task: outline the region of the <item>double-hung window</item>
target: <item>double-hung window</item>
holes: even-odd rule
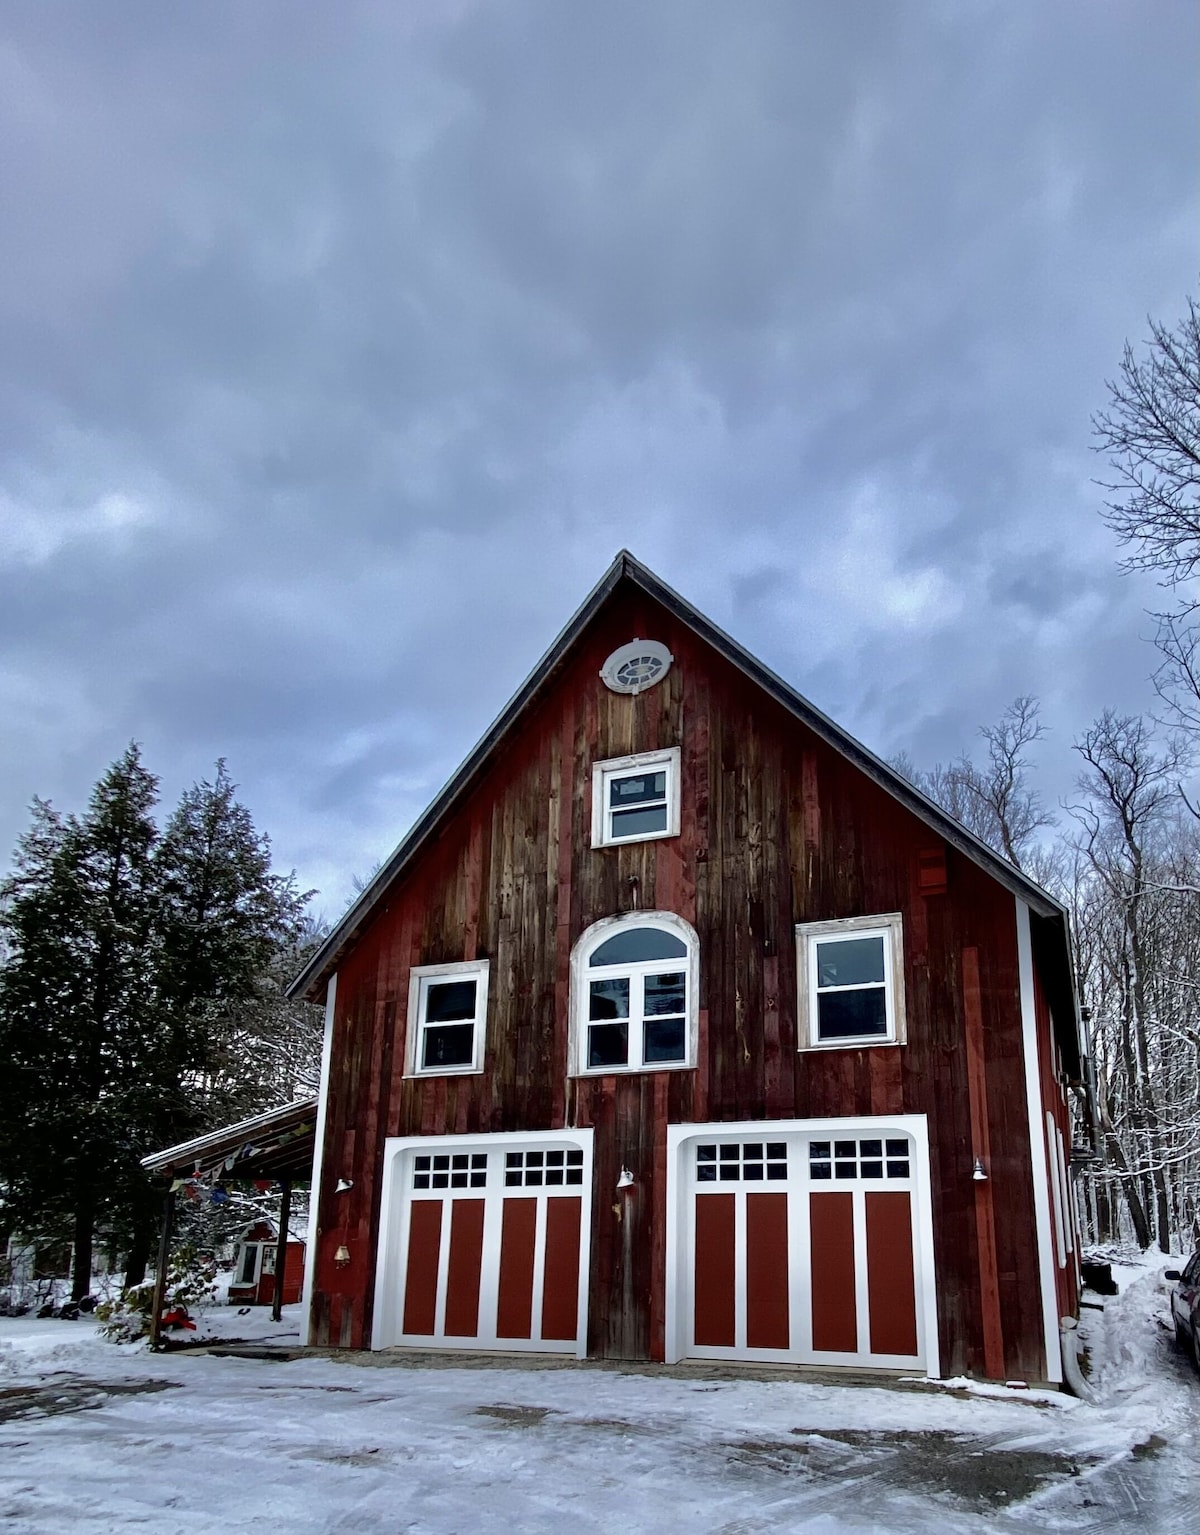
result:
[[[408,1018],[408,1074],[413,1075],[444,1075],[482,1072],[489,971],[488,960],[453,964],[417,967],[411,971]]]
[[[688,925],[670,914],[648,913],[641,916],[604,921],[584,935],[573,959],[575,1070],[585,1074],[665,1069],[694,1065],[697,968],[695,936]]]
[[[678,747],[667,750],[640,754],[596,763],[593,769],[592,846],[599,847],[678,835],[680,827],[680,803],[679,784],[680,752]]]
[[[902,918],[897,914],[806,924],[797,927],[797,962],[800,996],[800,1048],[816,1049],[900,1043],[904,1038]]]

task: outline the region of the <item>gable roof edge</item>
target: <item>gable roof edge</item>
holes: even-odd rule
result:
[[[440,823],[445,812],[473,780],[487,754],[557,671],[571,644],[622,579],[630,579],[658,601],[840,755],[936,831],[943,840],[977,864],[1042,917],[1066,917],[1066,910],[1058,901],[837,724],[671,588],[626,550],[622,549],[463,762],[431,802],[286,991],[289,999],[310,993],[329,976],[342,952],[369,918],[381,896]]]

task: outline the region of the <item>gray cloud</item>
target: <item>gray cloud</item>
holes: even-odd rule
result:
[[[1164,5],[1153,23],[1119,5],[667,4],[388,5],[166,7],[115,1],[10,8],[0,29],[0,687],[0,843],[11,844],[34,792],[74,804],[128,736],[141,737],[169,795],[224,753],[281,856],[338,906],[352,872],[370,867],[446,777],[618,548],[625,544],[871,745],[924,758],[954,754],[1017,692],[1039,692],[1055,732],[1042,751],[1050,796],[1070,782],[1069,740],[1103,705],[1143,708],[1152,656],[1141,640],[1154,587],[1116,573],[1117,550],[1100,522],[1087,425],[1126,336],[1141,336],[1147,313],[1172,318],[1195,279],[1190,106],[1196,23],[1189,7]]]

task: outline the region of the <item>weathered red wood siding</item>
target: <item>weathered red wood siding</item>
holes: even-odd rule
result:
[[[929,1116],[943,1371],[984,1371],[961,952],[977,949],[1006,1373],[1033,1378],[1043,1372],[1022,1062],[1014,897],[846,762],[640,590],[625,588],[599,613],[475,789],[379,910],[339,969],[321,1209],[313,1342],[360,1346],[369,1341],[383,1141],[386,1136],[597,1126],[588,1348],[603,1357],[662,1357],[667,1123],[908,1112]],[[695,925],[701,941],[698,1070],[567,1079],[568,967],[572,945],[594,920],[634,909],[671,909]],[[909,1042],[905,1046],[798,1054],[794,924],[804,921],[902,911]],[[479,1076],[418,1080],[403,1077],[409,966],[486,957],[492,960],[485,1071]],[[593,761],[674,745],[682,746],[681,837],[603,850],[590,848],[590,786]],[[638,634],[664,640],[677,658],[665,682],[638,698],[609,694],[597,675],[608,652]],[[920,894],[920,859],[932,852],[946,857],[946,893]],[[638,1180],[615,1214],[613,1193],[623,1164]],[[331,1195],[339,1176],[354,1180],[350,1194]],[[347,1267],[331,1263],[337,1245],[350,1249]]]
[[[1078,1240],[1071,1228],[1073,1209],[1070,1187],[1069,1157],[1072,1140],[1070,1108],[1057,1045],[1054,1040],[1049,1007],[1039,978],[1035,970],[1034,985],[1042,1114],[1040,1128],[1046,1148],[1047,1190],[1051,1213],[1051,1246],[1059,1317],[1077,1315],[1080,1286]],[[1056,1144],[1047,1132],[1045,1118],[1048,1112],[1063,1138],[1063,1152],[1067,1165],[1066,1186],[1062,1193],[1062,1215],[1064,1234],[1063,1264],[1058,1261],[1060,1255],[1055,1217],[1056,1183],[1059,1179]]]

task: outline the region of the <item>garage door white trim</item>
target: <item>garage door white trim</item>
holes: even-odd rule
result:
[[[665,1302],[667,1363],[690,1357],[734,1358],[752,1361],[918,1370],[935,1377],[940,1373],[927,1122],[923,1114],[668,1126],[668,1177]],[[737,1334],[732,1344],[714,1349],[692,1343],[694,1310],[693,1265],[696,1188],[693,1165],[699,1144],[831,1141],[887,1137],[889,1131],[912,1141],[911,1176],[901,1185],[910,1192],[917,1338],[917,1355],[894,1358],[863,1352],[862,1341],[867,1335],[863,1198],[855,1197],[854,1253],[859,1350],[852,1352],[813,1351],[808,1309],[794,1303],[798,1288],[811,1273],[808,1208],[798,1191],[803,1185],[794,1168],[790,1181],[776,1187],[789,1190],[788,1253],[792,1300],[788,1348],[750,1348],[745,1338],[746,1256],[744,1241],[738,1241],[735,1262]],[[747,1192],[731,1182],[728,1191],[737,1195],[740,1222]],[[754,1184],[754,1191],[770,1192],[772,1183]]]
[[[371,1348],[378,1349],[395,1346],[528,1352],[567,1352],[584,1359],[587,1351],[587,1307],[592,1195],[592,1130],[558,1130],[477,1135],[389,1138],[385,1144]],[[446,1337],[444,1327],[451,1220],[440,1220],[435,1332],[429,1335],[405,1335],[404,1326],[410,1228],[413,1206],[424,1197],[413,1192],[416,1157],[467,1156],[467,1186],[429,1190],[430,1197],[441,1197],[445,1207],[462,1198],[484,1201],[477,1332],[469,1337]],[[540,1329],[548,1201],[568,1190],[505,1187],[505,1153],[540,1151],[561,1149],[579,1154],[580,1181],[569,1189],[581,1199],[575,1339],[571,1342],[541,1340]],[[504,1205],[518,1199],[537,1204],[531,1305],[534,1321],[529,1338],[496,1337],[497,1290]],[[470,1187],[470,1158],[482,1154],[489,1156],[485,1185]]]

